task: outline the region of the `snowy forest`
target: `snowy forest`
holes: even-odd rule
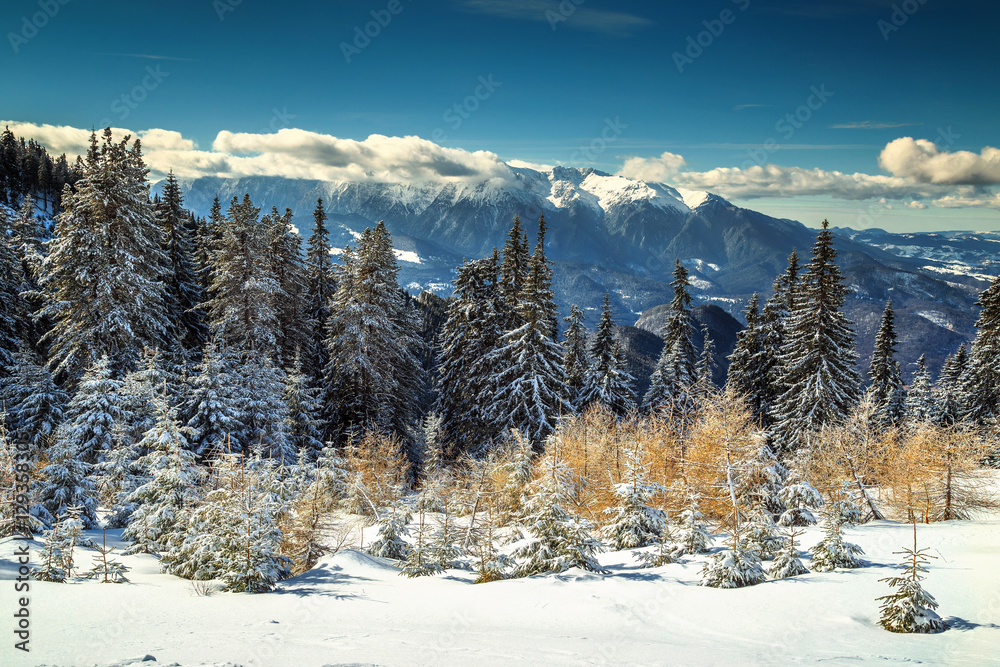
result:
[[[6,132],[0,143],[0,389],[3,417],[0,439],[0,535],[37,534],[44,544],[32,576],[52,582],[84,575],[73,554],[88,543],[82,531],[121,528],[130,553],[157,554],[162,572],[197,581],[219,580],[228,592],[265,592],[347,544],[396,562],[405,576],[435,575],[453,567],[473,569],[480,583],[576,568],[601,571],[595,553],[629,549],[650,568],[706,552],[716,539],[725,543],[704,565],[702,584],[727,589],[803,574],[805,548],[815,571],[863,566],[859,548],[843,539],[843,527],[875,519],[921,522],[971,518],[997,504],[984,473],[1000,462],[1000,277],[980,295],[976,340],[953,353],[936,379],[923,367],[906,387],[897,361],[893,303],[886,303],[870,368],[858,369],[854,329],[841,310],[848,293],[825,222],[806,261],[793,254],[770,295],[750,299],[724,387],[713,384],[713,342],[696,348],[687,270],[677,261],[663,350],[645,396],[636,396],[608,301],[597,322],[588,323],[580,307],[559,321],[543,216],[533,246],[516,217],[503,248],[456,268],[453,298],[412,297],[399,286],[392,238],[382,222],[364,232],[353,248],[331,249],[322,200],[315,206],[309,238],[301,239],[291,211],[263,211],[248,197],[215,203],[205,219],[188,212],[173,174],[153,198],[139,140],[114,140],[109,128],[74,165]],[[920,613],[895,613],[890,599],[883,626],[900,631],[940,629],[915,571],[896,583]],[[90,574],[106,581],[127,580],[127,570],[107,551]],[[801,544],[804,526],[822,525],[822,542]],[[363,526],[376,528],[375,539],[365,544]]]

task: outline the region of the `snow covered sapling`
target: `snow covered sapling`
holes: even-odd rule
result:
[[[418,522],[414,534],[414,541],[410,547],[406,558],[401,567],[400,575],[412,578],[422,576],[429,576],[438,574],[444,570],[435,557],[430,538],[431,529],[427,520],[426,511],[421,504],[418,514]]]
[[[602,536],[614,550],[632,549],[647,546],[661,540],[666,524],[664,511],[649,505],[652,498],[657,494],[665,491],[665,487],[648,481],[649,465],[644,459],[644,450],[641,439],[637,438],[633,447],[625,450],[625,473],[622,481],[614,486],[614,493],[618,501],[616,505],[603,511],[611,517],[609,524],[602,530]]]
[[[767,579],[757,552],[745,545],[746,536],[742,535],[740,526],[735,526],[728,542],[728,549],[716,554],[703,566],[701,585],[718,588],[735,588],[749,586],[761,583]]]
[[[388,515],[384,519],[380,527],[377,539],[368,547],[368,554],[375,556],[402,561],[407,559],[410,548],[405,538],[409,536],[407,526],[412,520],[412,515],[408,507],[397,501],[392,507]]]
[[[527,497],[519,523],[520,536],[524,543],[511,554],[521,561],[513,574],[520,577],[549,572],[562,572],[573,566],[595,572],[604,572],[594,556],[603,546],[592,534],[592,525],[585,519],[571,516],[564,508],[569,501],[573,482],[570,468],[553,452],[547,455],[539,465],[540,476],[527,487]]]
[[[802,526],[815,524],[816,520],[811,511],[824,503],[820,495],[807,481],[800,481],[786,486],[780,491],[779,496],[788,509],[779,518],[778,524],[785,527],[785,548],[776,556],[767,573],[774,579],[781,579],[808,573],[808,569],[802,564],[796,546],[796,539],[806,531],[798,529]]]
[[[699,498],[697,492],[689,488],[686,496],[687,500],[685,508],[681,513],[679,527],[676,534],[673,555],[677,557],[702,553],[707,551],[712,541],[712,536],[704,521],[704,516],[699,510],[698,502]]]
[[[836,568],[855,568],[862,567],[865,563],[855,555],[865,553],[858,545],[843,541],[842,530],[843,526],[851,526],[861,516],[855,505],[849,500],[844,500],[841,494],[841,499],[824,505],[823,513],[825,533],[822,541],[813,548],[812,569],[817,572],[830,571]]]
[[[74,560],[74,552],[77,545],[93,546],[92,542],[82,538],[82,523],[81,516],[83,509],[79,507],[67,508],[66,514],[51,529],[43,534],[45,545],[40,554],[40,565],[31,572],[30,577],[40,580],[56,582],[62,582],[73,576]]]
[[[881,614],[878,624],[890,631],[900,633],[937,633],[946,629],[947,625],[934,610],[939,606],[932,595],[924,591],[920,583],[924,578],[921,573],[927,572],[925,565],[934,557],[927,554],[927,549],[917,549],[916,524],[914,520],[913,525],[913,547],[896,553],[906,556],[902,576],[884,578],[879,580],[888,584],[891,588],[896,589],[893,593],[878,598],[882,603],[880,608]]]
[[[94,565],[83,577],[89,579],[96,579],[103,583],[128,583],[129,581],[125,575],[130,569],[119,561],[109,557],[116,547],[107,547],[106,528],[102,533],[102,545],[93,545],[93,549],[98,553],[93,557]]]
[[[84,528],[96,527],[98,522],[96,514],[97,504],[96,489],[89,475],[91,467],[70,445],[70,439],[61,432],[68,427],[64,424],[58,430],[54,445],[49,454],[49,462],[41,469],[41,479],[36,483],[35,491],[41,520],[49,525],[55,524],[58,517],[65,515],[71,507],[80,508],[80,517]]]

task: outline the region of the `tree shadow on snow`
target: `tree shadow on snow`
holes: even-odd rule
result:
[[[979,628],[1000,629],[1000,625],[993,623],[977,623],[958,617],[948,617],[943,619],[950,629],[961,631],[968,631]]]

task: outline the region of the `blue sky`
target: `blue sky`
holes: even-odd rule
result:
[[[1000,228],[1000,157],[990,147],[998,145],[999,91],[992,72],[1000,61],[1000,43],[995,37],[1000,8],[973,2],[859,0],[821,3],[738,0],[693,3],[605,2],[598,0],[392,0],[266,3],[261,0],[203,0],[164,3],[61,0],[5,0],[0,10],[2,85],[0,117],[59,150],[70,147],[67,129],[110,124],[135,131],[165,130],[146,139],[160,153],[151,163],[157,169],[173,158],[180,173],[233,173],[215,157],[221,131],[244,137],[221,148],[247,156],[277,145],[245,138],[293,128],[306,131],[292,145],[310,154],[319,134],[350,141],[361,152],[406,150],[406,144],[369,146],[369,135],[416,136],[445,148],[494,152],[499,159],[584,166],[718,192],[743,205],[815,225],[825,216],[835,224],[903,229]]]

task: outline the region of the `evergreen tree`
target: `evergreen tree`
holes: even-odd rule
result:
[[[589,356],[591,362],[585,376],[585,383],[580,403],[581,410],[594,403],[602,403],[618,416],[625,416],[634,406],[634,393],[632,387],[634,379],[625,368],[624,357],[611,312],[609,296],[606,291],[601,320],[590,343]]]
[[[495,384],[496,370],[492,363],[503,333],[502,308],[497,256],[471,261],[458,268],[454,282],[456,297],[448,306],[447,316],[439,335],[439,363],[437,371],[437,395],[434,410],[441,414],[444,439],[458,451],[476,451],[499,437],[501,431],[495,426],[499,419],[490,409],[494,393],[503,389]]]
[[[161,276],[166,289],[165,304],[169,326],[168,339],[179,339],[184,347],[191,350],[200,348],[204,343],[207,332],[200,304],[205,300],[195,261],[195,240],[187,223],[188,215],[183,208],[183,198],[176,179],[171,170],[162,191],[162,196],[156,208],[162,230],[164,254],[166,258],[165,273]]]
[[[48,463],[42,468],[40,478],[35,486],[34,492],[39,512],[39,519],[45,524],[50,526],[55,525],[58,519],[65,516],[71,509],[75,509],[84,529],[96,528],[98,524],[96,512],[97,506],[97,496],[95,486],[89,476],[92,466],[84,460],[69,445],[71,439],[65,432],[65,424],[57,430],[55,443],[48,453]]]
[[[228,448],[236,453],[243,452],[242,444],[238,439],[241,434],[243,417],[240,406],[240,394],[236,380],[234,361],[227,351],[210,342],[206,345],[201,363],[198,367],[198,375],[193,378],[191,391],[184,412],[189,415],[186,425],[191,430],[189,440],[193,451],[200,458],[212,457]]]
[[[625,450],[625,472],[622,481],[614,485],[614,493],[617,500],[617,504],[604,510],[609,516],[609,522],[602,532],[602,536],[609,544],[613,550],[631,549],[650,545],[659,541],[666,530],[666,518],[663,510],[649,506],[654,496],[666,490],[662,485],[650,482],[648,478],[650,464],[644,461],[644,448],[638,439],[634,447]]]
[[[0,387],[0,401],[8,413],[9,436],[14,443],[26,444],[31,452],[36,455],[44,450],[61,422],[68,397],[53,381],[49,372],[39,363],[35,354],[23,349],[13,357],[13,366],[7,368],[8,378]]]
[[[980,294],[977,304],[981,308],[976,324],[978,331],[972,346],[968,371],[963,382],[968,404],[967,417],[979,424],[985,424],[1000,417],[1000,276],[998,276],[987,289]]]
[[[931,377],[926,365],[925,355],[921,355],[917,362],[917,369],[915,373],[905,400],[905,414],[907,422],[911,424],[922,422],[933,422],[936,418],[936,411],[935,400],[932,392]]]
[[[27,315],[27,305],[21,296],[23,285],[23,275],[20,262],[13,249],[5,229],[0,226],[0,296],[0,369],[11,365],[28,332]]]
[[[322,199],[318,199],[314,215],[313,230],[308,240],[306,262],[306,289],[307,315],[313,328],[311,342],[304,355],[303,366],[314,380],[320,380],[329,361],[323,339],[323,332],[330,315],[329,304],[335,293],[334,270],[330,252],[329,234],[326,225],[327,218],[323,205]]]
[[[79,384],[79,388],[66,408],[67,420],[56,433],[56,439],[61,447],[87,463],[93,463],[102,460],[106,452],[111,449],[116,425],[123,425],[124,417],[122,393],[123,382],[113,379],[108,356],[102,356],[94,367],[88,370]]]
[[[686,503],[680,517],[679,529],[675,538],[675,544],[672,555],[678,556],[698,554],[708,551],[713,538],[704,521],[704,516],[699,509],[699,495],[690,487],[685,495]]]
[[[822,231],[818,234],[812,257],[789,315],[786,338],[782,346],[781,363],[786,388],[777,401],[774,412],[777,423],[777,441],[783,453],[791,452],[799,446],[808,434],[841,421],[848,415],[859,398],[860,379],[855,366],[854,335],[849,322],[841,310],[849,290],[843,283],[843,277],[835,261],[836,253],[833,247],[833,236],[824,220]]]
[[[307,275],[301,252],[301,239],[292,224],[292,213],[288,208],[282,216],[273,207],[271,213],[262,219],[262,224],[267,230],[272,272],[278,284],[282,298],[276,304],[278,323],[278,345],[280,352],[280,362],[285,365],[291,362],[300,349],[307,349],[312,339],[306,295]]]
[[[739,396],[743,396],[758,422],[762,422],[766,413],[765,397],[769,386],[766,369],[755,363],[758,359],[763,346],[763,330],[758,295],[754,293],[743,312],[748,325],[737,333],[737,341],[732,354],[730,355],[727,382]]]
[[[566,379],[567,400],[578,413],[582,407],[586,379],[590,369],[590,361],[587,348],[587,338],[583,323],[586,314],[575,303],[571,308],[570,315],[563,320],[569,324],[565,331],[563,345],[564,349],[563,366]]]
[[[891,299],[886,305],[875,340],[873,356],[869,369],[872,384],[870,389],[877,408],[877,418],[882,425],[889,426],[898,424],[903,416],[903,387],[898,364],[895,358],[897,340],[894,321],[894,315]]]
[[[410,548],[405,538],[409,536],[408,525],[412,520],[412,515],[408,509],[400,503],[396,503],[392,507],[390,514],[385,518],[379,529],[377,538],[368,548],[368,553],[373,556],[400,561],[406,561],[409,556]]]
[[[516,329],[523,323],[519,318],[522,299],[527,281],[530,261],[527,238],[522,228],[519,216],[516,215],[502,251],[503,261],[500,267],[500,289],[503,306],[501,310],[504,319],[501,327],[506,331]]]
[[[397,284],[398,269],[390,235],[381,221],[374,229],[365,229],[356,252],[345,249],[337,278],[337,288],[327,332],[326,345],[330,360],[326,374],[341,433],[351,428],[372,427],[388,432],[407,434],[414,421],[421,383],[419,362],[415,353],[421,346],[415,314]]]
[[[211,333],[218,343],[222,343],[235,352],[256,357],[262,355],[277,359],[280,334],[279,305],[286,297],[275,274],[268,246],[268,227],[260,219],[260,211],[246,194],[241,202],[233,198],[226,217],[221,224],[221,237],[214,255],[213,280],[205,306]]]
[[[115,559],[111,556],[116,547],[107,547],[106,528],[102,533],[102,544],[92,546],[96,553],[93,558],[94,566],[83,576],[88,579],[95,579],[102,583],[128,583],[129,581],[125,575],[131,569]]]
[[[547,333],[552,330],[545,303],[551,298],[551,287],[544,277],[550,270],[539,245],[532,257],[530,273],[525,283],[527,292],[523,295],[518,315],[521,325],[503,335],[499,342],[500,346],[487,360],[497,371],[491,386],[496,388],[491,407],[499,432],[514,429],[523,433],[537,446],[555,429],[555,421],[559,415],[572,413],[572,407],[565,399],[565,378],[562,363],[563,350]]]
[[[564,508],[568,503],[572,484],[571,471],[555,454],[549,454],[541,461],[539,478],[528,485],[526,502],[523,515],[519,522],[520,536],[526,542],[511,554],[521,561],[515,571],[514,576],[522,577],[549,572],[561,572],[574,567],[596,572],[603,572],[594,555],[603,547],[592,535],[592,527],[587,520],[570,515]]]
[[[677,260],[671,284],[675,294],[669,306],[669,318],[663,332],[664,346],[651,379],[650,387],[644,399],[644,405],[651,410],[667,409],[678,414],[686,414],[690,407],[690,392],[695,382],[696,354],[693,341],[693,325],[690,311],[692,303],[688,290],[688,270]]]
[[[903,633],[938,633],[949,627],[934,610],[939,606],[934,597],[925,591],[920,583],[924,578],[921,574],[927,572],[926,565],[934,556],[927,555],[927,549],[917,549],[916,522],[913,526],[914,543],[912,549],[906,548],[900,553],[906,557],[902,575],[880,579],[896,590],[892,593],[878,598],[881,603],[879,625],[892,632]]]
[[[966,375],[968,366],[968,356],[964,342],[962,343],[954,355],[949,355],[944,363],[939,376],[938,386],[939,390],[937,405],[938,424],[945,426],[951,426],[961,421],[967,409],[967,397],[964,392],[963,379]]]
[[[300,457],[304,456],[306,461],[312,461],[323,448],[322,435],[323,423],[319,416],[322,407],[318,389],[312,386],[309,377],[305,373],[300,355],[296,353],[291,372],[286,375],[283,399],[288,412],[288,438],[291,449]]]
[[[284,399],[286,377],[282,370],[274,366],[266,356],[260,359],[245,359],[238,371],[238,406],[241,422],[238,440],[242,446],[244,453],[253,452],[266,459],[272,459],[289,466],[297,460],[297,453],[289,436],[290,419],[288,406]]]
[[[851,525],[861,515],[849,500],[839,500],[832,503],[827,503],[823,508],[824,530],[824,536],[820,543],[813,547],[812,567],[814,571],[820,572],[833,570],[837,568],[856,568],[861,567],[865,564],[856,556],[865,552],[857,545],[852,543],[844,542],[842,532],[843,527]]]
[[[715,357],[715,344],[710,335],[707,325],[703,325],[702,330],[703,348],[699,358],[695,373],[696,378],[694,392],[699,400],[704,400],[711,394],[715,387],[713,377],[714,372],[718,367]]]
[[[750,363],[758,368],[765,380],[759,400],[764,409],[760,425],[771,428],[775,422],[778,399],[787,389],[786,378],[781,356],[787,333],[787,318],[801,288],[797,253],[794,249],[789,256],[787,270],[774,281],[772,296],[765,303],[761,316],[761,348]]]
[[[149,193],[138,139],[128,148],[128,137],[115,144],[109,127],[104,133],[104,143],[99,152],[92,134],[92,154],[85,163],[83,176],[73,190],[65,193],[62,200],[63,212],[56,217],[56,228],[49,255],[42,261],[40,282],[49,302],[42,312],[56,323],[44,338],[52,345],[50,365],[55,375],[75,380],[104,354],[108,356],[115,374],[135,369],[146,347],[158,347],[168,330],[164,286],[159,279],[165,272],[166,258],[162,250],[163,237]]]
[[[138,446],[147,453],[136,461],[149,480],[137,487],[124,501],[134,506],[128,525],[122,534],[122,538],[134,541],[126,553],[158,553],[165,550],[167,538],[177,528],[183,509],[197,498],[197,488],[205,473],[196,464],[194,453],[190,451],[185,428],[178,423],[175,410],[170,409],[162,399],[159,403],[160,416],[156,423],[146,434]]]

